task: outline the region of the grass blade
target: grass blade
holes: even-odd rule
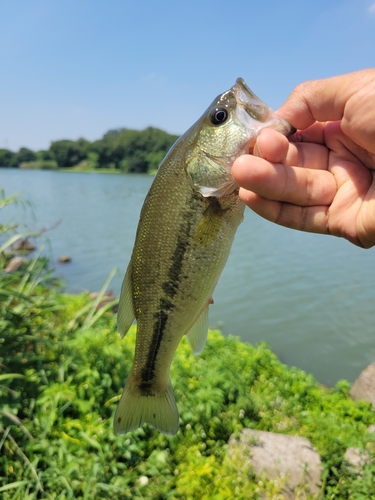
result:
[[[82,325],[81,329],[83,330],[87,329],[95,323],[99,316],[95,316],[94,321],[93,318],[98,306],[102,300],[108,287],[110,282],[118,271],[118,267],[114,267],[109,274],[97,296],[93,302],[89,311]],[[102,306],[105,307],[107,306]]]

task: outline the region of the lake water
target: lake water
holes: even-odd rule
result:
[[[237,233],[229,260],[214,294],[215,305],[210,306],[210,326],[221,328],[224,334],[234,334],[251,343],[266,341],[284,363],[299,367],[313,374],[322,383],[333,385],[342,377],[352,382],[368,364],[375,361],[375,249],[364,251],[339,238],[301,233],[276,226],[260,218],[247,209],[244,220]],[[0,213],[0,223],[13,216],[15,221],[24,221],[32,230],[49,229],[45,234],[46,251],[51,258],[59,275],[63,276],[69,291],[99,290],[112,268],[118,266],[119,272],[109,287],[118,294],[132,249],[141,206],[153,178],[149,176],[96,174],[8,169],[0,169],[0,185],[8,195],[18,191],[34,205],[33,214],[28,210],[3,209]],[[72,256],[72,263],[61,265],[57,260],[63,253]]]

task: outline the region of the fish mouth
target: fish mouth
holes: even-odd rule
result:
[[[243,78],[239,77],[232,88],[232,90],[239,105],[243,106],[249,116],[261,124],[258,130],[258,134],[262,128],[269,127],[278,131],[287,137],[295,133],[296,129],[293,127],[285,120],[279,116],[253,92],[248,86]]]
[[[245,101],[249,100],[254,99],[264,104],[248,86],[245,81],[242,77],[238,77],[236,80],[235,84],[233,87],[236,97],[239,97],[241,101],[247,102]]]
[[[271,119],[273,114],[272,110],[249,88],[243,78],[238,77],[235,84],[232,88],[236,99],[238,104],[243,106],[249,115],[254,119],[262,123],[267,121]]]

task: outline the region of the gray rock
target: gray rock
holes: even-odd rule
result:
[[[373,363],[363,370],[352,386],[350,391],[350,395],[353,400],[363,400],[368,401],[372,403],[373,409],[375,409],[375,363]]]
[[[358,448],[351,447],[346,450],[344,457],[344,461],[348,469],[354,473],[361,474],[364,465],[370,462],[370,453],[367,451],[362,451]]]
[[[68,255],[63,255],[58,259],[60,263],[67,263],[71,262],[72,258]]]
[[[25,251],[30,252],[36,249],[36,246],[27,239],[29,238],[25,238],[20,240],[14,245],[14,249],[18,251],[24,250]]]
[[[7,264],[7,265],[4,270],[4,272],[9,272],[18,270],[22,265],[28,263],[28,259],[27,259],[23,257],[13,257]]]
[[[251,467],[257,476],[265,475],[267,479],[285,478],[285,488],[283,492],[284,499],[304,498],[306,493],[317,494],[320,490],[320,479],[322,468],[320,457],[306,438],[268,432],[243,429],[237,441],[233,435],[229,442],[228,457],[238,459]]]

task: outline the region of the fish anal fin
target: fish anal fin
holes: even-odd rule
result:
[[[131,276],[130,265],[129,265],[124,278],[121,289],[117,319],[117,328],[120,333],[121,337],[124,337],[130,328],[132,324],[135,319],[135,315],[133,303],[133,297],[131,281]]]
[[[208,330],[208,303],[196,322],[190,330],[186,335],[187,339],[192,350],[194,354],[198,354],[202,352],[205,346],[207,338]]]
[[[114,421],[114,429],[116,434],[123,434],[134,430],[146,423],[150,425],[160,432],[167,435],[175,435],[179,427],[179,415],[170,379],[167,386],[164,391],[157,392],[152,395],[144,395],[133,387],[131,383],[126,384],[118,407],[115,414]]]

